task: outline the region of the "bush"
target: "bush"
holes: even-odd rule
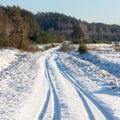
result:
[[[82,54],[88,52],[88,49],[86,45],[84,44],[80,44],[78,49],[78,53],[79,52]]]
[[[66,44],[64,42],[59,51],[62,52],[71,51],[69,50],[74,50],[75,48],[75,46],[71,44]]]

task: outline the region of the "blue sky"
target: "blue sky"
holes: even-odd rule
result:
[[[13,6],[11,5],[16,5],[21,7],[22,8],[29,10],[34,13],[41,12],[56,12],[63,13],[70,16],[75,17],[78,19],[84,20],[88,22],[101,22],[109,24],[120,24],[120,0],[0,0],[0,4],[5,6],[8,5]]]

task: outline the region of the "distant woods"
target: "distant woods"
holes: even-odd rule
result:
[[[34,31],[38,30],[38,27],[35,16],[31,13],[25,10],[21,10],[19,7],[14,6],[12,7],[0,7],[0,45],[3,46],[12,47],[10,46],[17,48],[23,49],[27,49],[27,48],[31,42],[29,39],[29,36],[34,33]],[[32,22],[31,20],[32,18]]]
[[[61,35],[64,35],[67,40],[73,40],[73,42],[77,42],[78,41],[77,39],[73,39],[73,30],[75,27],[75,25],[77,25],[81,28],[75,28],[79,30],[81,29],[84,35],[84,38],[88,43],[93,42],[91,43],[103,42],[120,41],[120,26],[118,25],[109,25],[101,23],[88,23],[84,21],[79,20],[73,17],[58,13],[53,13],[50,12],[46,13],[37,13],[36,17],[37,21],[37,22],[43,29],[44,30],[50,33],[57,33]]]
[[[86,42],[93,42],[95,43],[102,40],[111,41],[119,41],[120,39],[120,26],[116,25],[108,25],[100,23],[89,23],[82,21],[70,16],[67,16],[63,14],[56,13],[52,13],[48,12],[49,13],[44,13],[42,12],[35,15],[29,11],[26,10],[16,6],[11,6],[13,7],[8,6],[6,7],[0,6],[0,47],[13,47],[25,50],[26,49],[30,49],[33,43],[44,43],[61,42],[65,40],[71,40],[76,43],[79,42],[79,38],[83,37]]]
[[[37,16],[32,13],[26,10],[22,9],[21,8],[16,6],[10,7],[9,6],[7,7],[0,6],[0,47],[14,47],[20,49],[26,50],[28,49],[32,49],[29,47],[31,47],[33,43],[44,43],[61,42],[64,38],[64,37],[58,34],[54,33],[50,33],[46,31],[45,32],[37,22],[36,17]]]

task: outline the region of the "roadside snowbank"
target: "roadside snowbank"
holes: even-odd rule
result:
[[[50,52],[57,48],[54,48],[47,51],[41,53],[41,52],[28,53],[26,52],[19,52],[15,50],[10,50],[4,49],[6,50],[1,50],[1,57],[3,61],[2,63],[1,61],[1,68],[2,72],[0,76],[0,120],[27,120],[25,119],[33,120],[38,118],[43,106],[43,104],[46,98],[48,90],[49,89],[47,80],[44,73],[43,65],[45,61],[45,55]]]
[[[1,71],[5,68],[9,66],[11,62],[14,62],[17,58],[16,54],[17,55],[18,54],[18,50],[2,49],[0,49],[0,71]]]

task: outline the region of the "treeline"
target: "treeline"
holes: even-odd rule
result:
[[[43,13],[38,13],[36,14],[36,18],[38,23],[43,29],[44,30],[50,33],[57,33],[61,35],[65,35],[63,36],[69,40],[70,38],[71,40],[71,34],[73,31],[73,26],[74,24],[78,24],[79,26],[79,22],[76,18],[64,15],[64,14],[55,13],[47,12],[49,13],[45,13],[41,12]]]
[[[101,23],[88,23],[84,21],[79,20],[73,17],[67,16],[63,14],[55,13],[47,12],[49,13],[38,13],[36,16],[38,24],[46,31],[50,32],[51,33],[58,33],[64,35],[68,40],[72,39],[73,26],[76,24],[78,24],[81,28],[84,34],[86,41],[94,42],[107,41],[120,41],[120,26],[118,25],[108,25]]]
[[[108,25],[101,23],[88,23],[77,19],[73,17],[58,13],[53,13],[49,12],[45,13],[41,12],[42,13],[37,13],[36,15],[31,12],[16,6],[11,6],[13,7],[8,6],[6,7],[0,6],[0,47],[13,47],[21,49],[29,49],[32,45],[32,43],[43,43],[60,42],[64,40],[71,40],[74,42],[78,41],[76,37],[77,36],[79,36],[79,33],[83,34],[84,37],[83,37],[86,42],[94,42],[94,43],[99,41],[120,41],[120,26],[118,25]]]
[[[55,33],[52,33],[52,34],[43,30],[39,25],[36,20],[36,16],[32,13],[26,10],[16,6],[11,7],[9,6],[6,7],[0,6],[0,47],[13,47],[21,49],[30,49],[30,46],[32,46],[32,43],[45,43],[56,42],[60,42],[64,39],[63,36],[61,36]]]
[[[108,25],[101,23],[90,23],[92,24],[87,24],[88,28],[89,37],[93,39],[94,40],[107,40],[116,41],[120,41],[120,26],[118,25]]]

